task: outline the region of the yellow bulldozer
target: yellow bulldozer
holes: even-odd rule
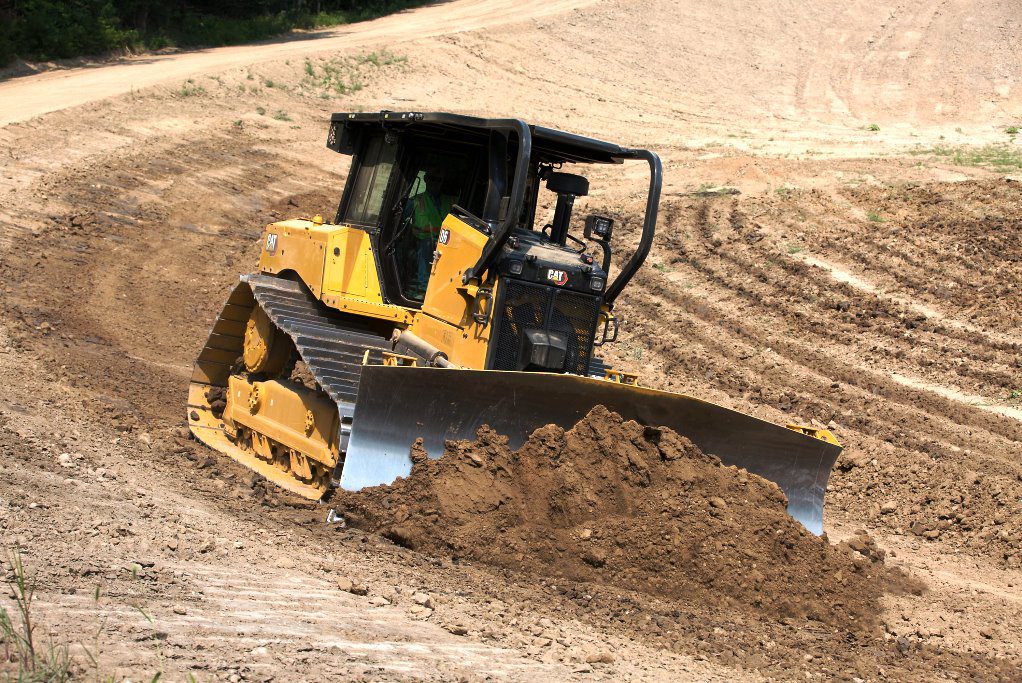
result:
[[[663,169],[657,154],[510,119],[489,119],[449,113],[382,112],[333,114],[326,146],[353,159],[338,210],[331,223],[319,216],[274,222],[263,233],[258,272],[240,277],[194,366],[186,414],[195,437],[288,490],[318,501],[338,486],[348,490],[388,483],[411,472],[410,447],[418,437],[432,458],[442,455],[446,439],[470,438],[486,423],[519,446],[535,428],[552,423],[570,427],[597,403],[650,427],[669,426],[706,451],[777,483],[788,496],[789,513],[816,534],[822,531],[824,491],[840,446],[826,430],[776,425],[696,398],[641,387],[633,375],[608,368],[594,352],[619,336],[614,304],[643,263],[654,240]],[[573,216],[574,201],[590,191],[587,177],[564,170],[626,161],[649,165],[648,195],[637,246],[614,259],[614,220],[604,215]],[[536,212],[544,191],[555,205],[551,222],[538,226]]]

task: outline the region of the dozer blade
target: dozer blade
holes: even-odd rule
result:
[[[485,423],[509,438],[509,447],[518,448],[536,428],[553,423],[569,429],[598,403],[643,425],[668,427],[691,440],[704,452],[716,455],[726,464],[739,466],[776,483],[788,497],[788,513],[816,535],[822,533],[824,495],[829,473],[841,449],[839,445],[689,396],[586,377],[555,374],[383,366],[365,366],[355,406],[352,429],[340,485],[347,490],[388,483],[411,472],[410,445],[420,436],[431,457],[442,456],[445,440],[475,439],[476,429]]]

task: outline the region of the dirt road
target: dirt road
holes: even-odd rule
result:
[[[181,81],[194,76],[239,67],[251,67],[263,62],[356,49],[369,45],[393,46],[407,41],[487,28],[527,18],[537,19],[566,12],[590,4],[593,0],[441,0],[431,5],[401,12],[372,21],[356,23],[329,30],[300,33],[259,44],[191,51],[172,54],[152,54],[122,60],[114,64],[49,71],[36,75],[0,82],[0,126],[33,118],[49,112],[73,107],[173,80]]]
[[[87,668],[83,647],[99,652],[100,672],[114,677],[212,680],[402,679],[875,680],[1018,679],[1022,625],[1022,424],[1018,420],[1022,343],[1018,305],[1022,272],[1018,145],[1004,130],[1019,116],[1019,71],[1004,48],[1018,35],[1013,3],[946,3],[939,14],[916,1],[859,13],[845,4],[695,3],[638,0],[601,3],[538,17],[517,16],[518,4],[455,3],[422,9],[427,17],[456,7],[523,20],[413,40],[409,34],[356,49],[309,54],[301,41],[264,46],[241,62],[171,73],[143,63],[77,71],[73,78],[107,78],[121,94],[0,128],[0,466],[0,534],[6,547],[18,542],[40,579],[39,622]],[[741,606],[653,597],[606,581],[579,581],[400,547],[381,536],[328,524],[323,509],[278,493],[184,436],[182,406],[191,362],[236,275],[252,269],[263,224],[287,216],[333,213],[344,177],[345,161],[323,148],[329,112],[385,108],[502,114],[659,150],[665,158],[667,185],[660,233],[645,269],[619,303],[624,332],[607,357],[651,386],[693,393],[771,420],[829,424],[847,446],[827,493],[826,529],[832,542],[870,533],[893,565],[925,584],[889,588],[872,632]],[[634,242],[643,170],[626,165],[591,173],[593,192],[577,209],[618,215],[620,245]],[[136,67],[162,79],[158,86],[131,90]],[[959,144],[991,142],[980,159],[954,152]],[[727,556],[729,538],[712,537],[707,548]],[[166,60],[202,60],[216,51]]]

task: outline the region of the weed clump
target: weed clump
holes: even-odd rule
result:
[[[309,89],[339,95],[350,95],[363,89],[374,76],[372,72],[385,67],[407,65],[407,58],[385,50],[381,50],[353,57],[339,57],[317,62],[306,58],[303,69],[305,74],[301,82],[302,86]]]
[[[188,79],[176,92],[177,95],[181,97],[189,97],[206,95],[207,90],[201,85],[195,84],[194,79]]]
[[[945,159],[956,165],[962,166],[989,167],[1002,172],[1022,169],[1022,150],[1017,145],[1009,143],[994,143],[983,146],[948,146],[940,145],[930,148],[919,148],[908,151],[913,156],[931,156]]]
[[[51,638],[41,643],[36,636],[37,624],[34,619],[33,607],[36,585],[35,577],[28,575],[22,560],[20,549],[16,546],[9,555],[10,573],[7,582],[16,605],[13,617],[6,608],[0,607],[0,661],[11,673],[5,675],[4,680],[31,682],[39,681],[62,682],[70,679],[70,659],[67,645],[54,644]]]

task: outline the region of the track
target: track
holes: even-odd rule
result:
[[[229,297],[196,361],[191,380],[188,409],[190,424],[196,436],[212,447],[225,452],[289,490],[311,498],[319,498],[323,492],[320,488],[292,480],[232,440],[224,431],[220,416],[211,406],[213,395],[222,396],[244,344],[245,325],[254,306],[260,306],[278,330],[288,335],[298,355],[314,378],[317,386],[335,402],[340,420],[337,446],[342,460],[351,433],[352,419],[362,368],[365,362],[382,363],[382,352],[391,350],[391,342],[368,329],[364,320],[342,315],[322,305],[298,282],[270,276],[254,274],[244,276]]]

